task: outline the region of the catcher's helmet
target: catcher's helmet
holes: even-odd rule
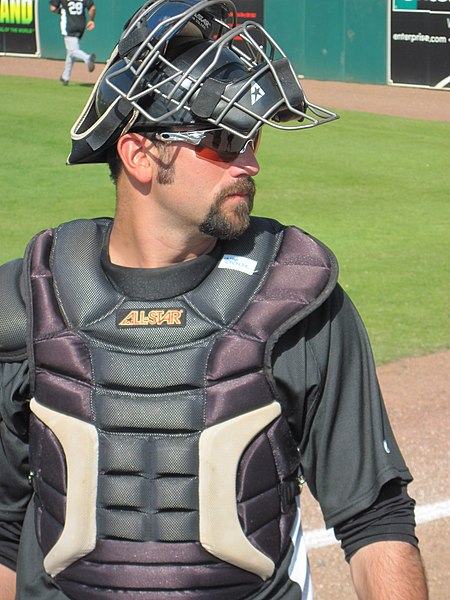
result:
[[[283,129],[299,129],[311,127],[338,118],[335,113],[308,102],[290,62],[277,44],[258,22],[247,21],[237,27],[235,5],[229,0],[148,0],[128,22],[82,113],[72,129],[72,151],[68,159],[68,164],[105,162],[108,149],[116,143],[122,133],[132,130],[158,130],[193,124],[220,127],[247,140],[253,138],[258,128],[264,124]]]

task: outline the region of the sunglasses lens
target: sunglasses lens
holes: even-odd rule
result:
[[[261,140],[262,134],[262,127],[260,127],[257,131],[256,135],[253,141],[252,140],[252,145],[254,153],[256,154],[259,148]]]
[[[205,136],[195,150],[198,156],[207,160],[226,162],[232,162],[247,146],[250,142],[254,152],[256,152],[261,138],[261,129],[258,130],[256,137],[252,140],[246,140],[236,135],[221,129],[217,130],[208,131]]]
[[[232,162],[237,157],[236,153],[231,154],[226,152],[217,150],[201,144],[195,147],[195,153],[200,157],[204,159],[216,162]]]

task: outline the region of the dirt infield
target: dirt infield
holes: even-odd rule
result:
[[[449,600],[450,576],[449,571],[450,553],[448,541],[450,531],[449,504],[449,492],[450,410],[448,384],[448,374],[450,370],[450,350],[419,358],[406,359],[378,368],[379,380],[394,431],[407,463],[415,478],[409,489],[411,495],[417,501],[416,518],[418,522],[417,532],[428,577],[430,592],[430,600]],[[343,567],[342,552],[338,544],[330,544],[331,540],[324,540],[328,544],[321,547],[320,530],[324,525],[318,506],[306,489],[301,500],[306,535],[310,537],[310,560],[317,600],[356,600],[348,571]]]
[[[429,581],[431,600],[448,600],[450,587],[450,552],[448,537],[450,531],[449,466],[450,417],[448,383],[450,368],[450,350],[422,358],[407,359],[388,365],[381,366],[378,370],[381,386],[393,427],[408,464],[415,478],[409,490],[417,502],[418,533]],[[304,80],[303,84],[307,95],[315,103],[341,110],[350,110],[420,119],[450,122],[450,90],[439,90],[313,81]],[[340,548],[328,538],[323,530],[323,522],[317,505],[306,488],[302,494],[302,507],[317,600],[352,600],[356,598],[351,586],[348,569],[345,568]],[[62,61],[0,57],[0,75],[14,75],[58,79],[63,69]],[[94,73],[88,74],[84,65],[75,64],[71,83],[95,83],[102,66],[98,65]]]

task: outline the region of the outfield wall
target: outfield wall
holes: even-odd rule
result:
[[[265,0],[265,13],[266,27],[277,39],[281,40],[286,52],[290,57],[299,73],[311,79],[367,83],[387,83],[387,45],[387,0]]]
[[[387,83],[386,39],[387,7],[386,0],[289,0],[264,0],[264,25],[277,40],[294,63],[297,72],[313,79],[376,83]],[[118,37],[123,24],[132,12],[142,4],[141,0],[95,0],[97,8],[96,29],[84,35],[83,44],[87,51],[95,52],[99,60],[105,61]],[[59,31],[58,17],[50,13],[47,1],[39,0],[39,24],[41,44],[41,55],[46,58],[64,58],[64,51]],[[241,0],[239,8],[253,7],[254,0]]]
[[[450,4],[450,0],[236,0],[236,4],[243,17],[259,19],[280,44],[292,61],[297,72],[310,79],[379,84],[394,82],[391,76],[391,50],[389,26],[392,11],[399,7],[402,11],[413,12],[408,8],[424,6],[436,9]],[[95,0],[97,11],[96,26],[93,32],[86,32],[82,40],[83,50],[96,53],[98,62],[105,62],[122,31],[123,24],[136,9],[142,5],[143,0]],[[49,11],[48,0],[0,0],[0,35],[8,13],[14,5],[25,7],[33,4],[36,14],[36,30],[38,41],[36,55],[44,58],[63,59],[65,55],[64,47],[59,28],[59,16]],[[402,48],[401,65],[418,64],[417,56],[411,61],[408,47],[406,51]],[[442,45],[440,51],[449,53],[450,45]],[[427,50],[420,50],[417,42],[414,48],[424,55]],[[441,23],[447,23],[450,33],[450,20],[441,19]],[[411,76],[408,72],[403,83],[407,83]],[[0,42],[0,54],[5,51]],[[411,66],[401,67],[404,71]],[[431,58],[436,63],[436,55]]]

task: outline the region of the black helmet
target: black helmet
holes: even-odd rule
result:
[[[116,143],[122,133],[132,130],[158,130],[191,124],[220,127],[245,139],[251,139],[263,124],[284,129],[303,129],[336,119],[337,115],[330,111],[309,103],[287,57],[260,24],[249,21],[236,27],[236,8],[230,0],[150,0],[128,22],[121,37],[95,87],[84,110],[72,129],[72,151],[68,159],[69,164],[97,162],[105,162],[108,148]],[[239,45],[234,42],[238,36]]]

